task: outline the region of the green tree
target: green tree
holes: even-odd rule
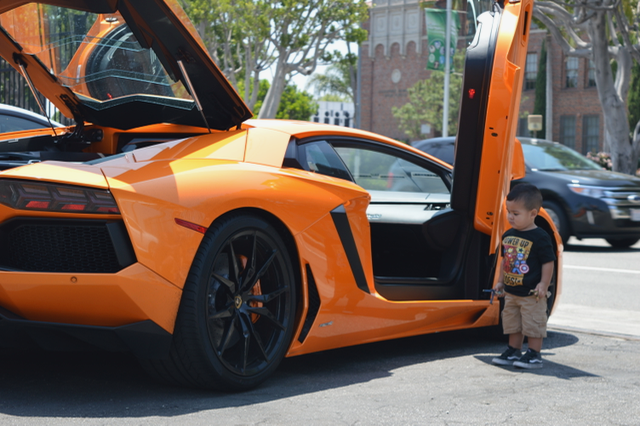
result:
[[[545,26],[562,49],[564,55],[584,58],[593,61],[595,72],[595,80],[604,118],[605,147],[610,150],[613,167],[615,171],[631,174],[635,173],[640,155],[640,122],[630,126],[627,106],[633,61],[640,62],[640,49],[638,45],[640,11],[637,1],[629,0],[541,0],[534,3],[533,15]]]
[[[357,63],[357,56],[345,57],[338,56],[336,62],[328,66],[324,74],[315,74],[311,76],[307,83],[307,87],[312,87],[320,94],[333,94],[347,99],[351,102],[355,104],[357,82],[355,82],[356,87],[352,84],[351,69],[351,62]]]
[[[629,91],[628,104],[628,120],[630,128],[634,128],[640,121],[640,64],[635,62],[631,71],[631,79]]]
[[[543,115],[542,128],[538,133],[544,137],[545,133],[546,102],[546,71],[547,53],[546,44],[543,40],[538,66],[535,87],[535,97],[533,110],[533,114],[539,115]]]
[[[349,102],[350,100],[346,97],[345,96],[333,93],[328,93],[317,97],[318,101],[339,102]]]
[[[313,96],[307,92],[299,89],[295,84],[289,82],[283,92],[282,98],[275,118],[308,121],[318,108],[318,104],[313,100]],[[253,111],[256,116],[258,115],[262,106],[267,93],[270,87],[270,83],[264,79],[259,82],[259,87],[256,104]]]
[[[392,107],[392,114],[399,122],[399,128],[407,135],[410,140],[416,140],[422,137],[421,128],[423,124],[429,124],[434,128],[436,135],[442,135],[443,123],[444,72],[438,71],[432,71],[428,79],[420,81],[408,89],[409,102],[401,107]],[[449,96],[449,111],[459,111],[460,98],[462,89],[462,74],[452,73],[450,77]],[[449,114],[448,133],[454,136],[457,132],[458,117],[454,114]],[[454,69],[462,69],[465,54],[459,50],[454,57]]]
[[[272,3],[272,29],[270,40],[273,45],[275,59],[273,81],[259,116],[263,118],[270,118],[275,116],[287,79],[296,74],[309,75],[314,72],[319,62],[327,56],[329,45],[338,40],[351,41],[364,31],[358,27],[368,16],[368,9],[365,0],[282,0]]]
[[[316,74],[312,75],[307,85],[313,87],[321,94],[334,94],[344,99],[345,98],[355,106],[357,112],[357,90],[358,82],[357,67],[358,57],[351,50],[351,43],[355,43],[359,44],[365,41],[367,37],[366,31],[360,29],[356,29],[349,33],[346,41],[347,53],[343,55],[341,52],[335,52],[327,55],[326,60],[330,61],[331,65],[327,69],[325,74]]]
[[[271,66],[274,60],[272,47],[269,38],[271,32],[270,9],[270,2],[261,0],[183,0],[185,10],[193,21],[201,35],[210,54],[232,84],[238,91],[249,108],[254,108],[258,98],[260,78],[260,74]]]
[[[260,74],[270,68],[273,72],[273,80],[260,109],[260,118],[274,118],[279,109],[279,103],[291,76],[296,74],[311,75],[321,59],[327,57],[329,47],[334,41],[357,39],[363,32],[358,25],[368,17],[368,8],[363,0],[182,0],[189,15],[199,29],[211,54],[235,87],[239,89],[241,79],[243,89],[241,93],[246,103],[254,110],[258,97]]]
[[[276,118],[281,119],[287,119],[309,121],[311,116],[318,110],[318,104],[313,100],[313,96],[305,91],[300,91],[295,84],[289,83],[285,88],[276,114]]]

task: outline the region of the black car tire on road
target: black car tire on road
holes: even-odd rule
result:
[[[607,238],[606,240],[612,247],[619,248],[628,248],[635,244],[639,240],[636,238],[627,238],[615,239]]]
[[[228,217],[208,229],[194,260],[184,290],[175,328],[170,358],[161,360],[142,360],[143,367],[155,378],[171,383],[227,391],[241,391],[251,389],[269,377],[284,357],[290,345],[295,323],[296,289],[293,269],[286,245],[273,226],[261,218],[252,215],[241,214]]]
[[[566,244],[571,234],[569,223],[565,213],[563,209],[557,202],[553,201],[543,201],[543,207],[547,212],[551,218],[560,236],[561,236],[563,245],[567,245]]]

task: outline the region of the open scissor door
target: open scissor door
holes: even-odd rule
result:
[[[494,253],[499,244],[499,238],[504,230],[503,205],[504,199],[509,190],[523,76],[533,4],[532,0],[510,1],[505,4],[495,3],[492,11],[483,13],[479,18],[478,32],[467,52],[454,166],[454,180],[452,192],[452,209],[461,213],[471,222],[476,230],[491,236],[490,253]]]

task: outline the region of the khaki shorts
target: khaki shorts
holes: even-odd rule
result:
[[[536,301],[536,296],[523,297],[517,296],[507,293],[505,296],[505,305],[501,315],[502,315],[503,330],[505,334],[521,333],[527,337],[538,338],[543,338],[547,337],[546,329],[547,327],[547,300],[545,296]]]

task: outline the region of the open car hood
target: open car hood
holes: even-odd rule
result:
[[[210,128],[224,130],[238,125],[252,116],[251,112],[209,56],[195,29],[176,0],[48,0],[33,3],[28,0],[3,0],[0,4],[0,55],[17,69],[22,65],[37,89],[53,103],[65,116],[103,126],[126,129],[159,123],[170,123],[206,127],[204,116]],[[187,78],[193,86],[196,98],[190,93]],[[202,115],[197,106],[197,99],[201,103]]]

